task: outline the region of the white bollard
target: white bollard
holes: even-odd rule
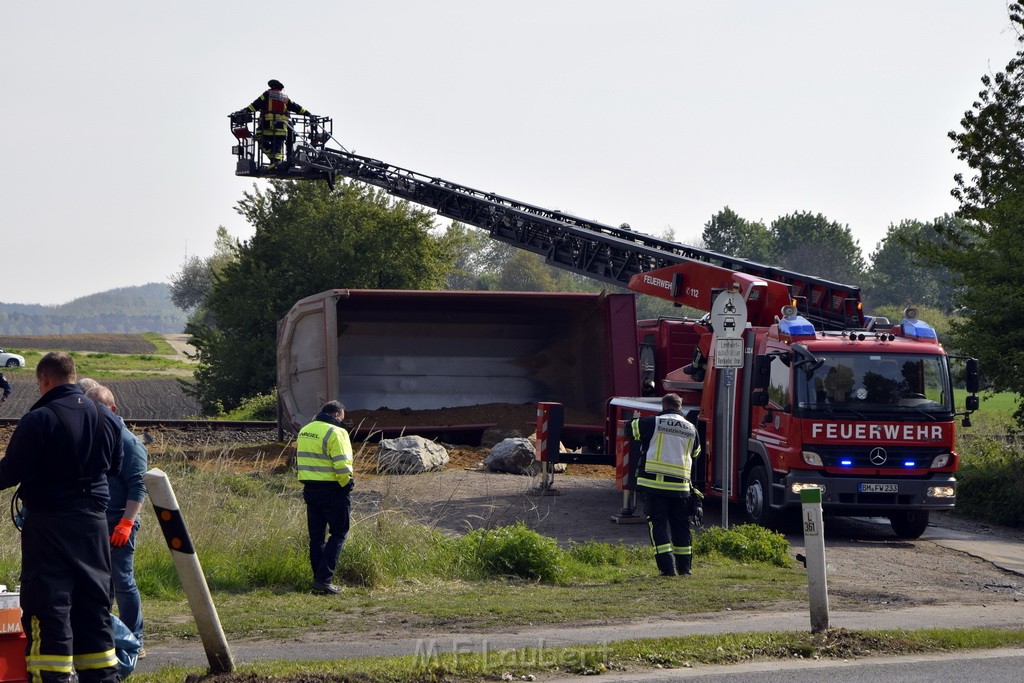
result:
[[[822,491],[818,488],[809,488],[801,491],[804,539],[808,580],[811,628],[812,634],[829,629],[829,610],[826,569],[824,549],[824,536],[822,506]]]
[[[195,620],[209,662],[211,674],[230,673],[234,668],[232,656],[209,591],[207,583],[172,488],[166,474],[159,469],[155,468],[148,471],[143,478],[182,585]]]

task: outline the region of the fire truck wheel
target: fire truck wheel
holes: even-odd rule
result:
[[[917,539],[923,534],[929,524],[929,511],[925,510],[910,510],[895,512],[889,515],[890,523],[893,530],[898,537],[904,539]]]
[[[770,507],[770,484],[767,473],[763,467],[759,466],[752,469],[747,476],[744,485],[744,503],[746,520],[750,523],[770,528],[777,526],[780,519],[779,511]]]

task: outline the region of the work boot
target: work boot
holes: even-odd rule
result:
[[[675,567],[679,575],[692,575],[692,555],[686,554],[688,555],[675,555]]]
[[[662,576],[675,576],[676,572],[671,553],[657,553],[655,557],[658,568]]]
[[[340,588],[334,584],[329,582],[322,582],[314,580],[312,584],[312,589],[314,593],[325,595],[336,595],[342,592]]]

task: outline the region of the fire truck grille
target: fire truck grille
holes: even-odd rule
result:
[[[860,446],[819,446],[811,447],[819,456],[826,467],[838,469],[871,468],[906,469],[929,468],[935,457],[950,451],[941,447],[886,447],[874,445]]]

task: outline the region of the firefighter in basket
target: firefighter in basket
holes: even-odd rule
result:
[[[256,135],[260,148],[270,161],[268,168],[272,170],[285,170],[290,159],[294,135],[290,122],[290,113],[315,118],[313,114],[291,99],[283,91],[284,85],[276,79],[270,79],[268,83],[269,88],[244,109],[231,114],[232,122],[250,121],[254,113],[259,114],[259,124]]]

